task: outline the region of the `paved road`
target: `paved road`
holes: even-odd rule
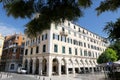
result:
[[[23,74],[19,74],[11,73],[11,76],[13,77],[1,79],[2,80],[38,80],[34,78],[36,77],[30,77]]]
[[[79,74],[76,76],[74,77],[77,78],[84,80],[106,80],[108,79],[105,79],[105,77],[104,73],[94,73],[90,74]]]
[[[71,74],[68,76],[64,75],[60,76],[55,76],[49,77],[34,75],[36,76],[32,75],[20,74],[11,73],[13,74],[10,75],[13,77],[1,79],[0,80],[106,80],[103,78],[105,78],[104,74],[99,73],[91,74],[79,74],[75,76]]]

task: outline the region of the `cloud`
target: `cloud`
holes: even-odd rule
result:
[[[1,23],[0,24],[0,34],[4,35],[2,36],[10,35],[16,33],[20,33],[20,29],[19,31],[18,29],[7,24]]]

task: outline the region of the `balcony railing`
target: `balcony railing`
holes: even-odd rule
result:
[[[33,42],[35,43],[31,43],[29,46],[29,47],[33,47],[37,46],[37,42]]]
[[[11,45],[10,44],[9,48],[13,47],[17,47],[17,45],[15,44]]]
[[[68,36],[68,33],[64,31],[62,31],[61,30],[60,35],[64,36]]]

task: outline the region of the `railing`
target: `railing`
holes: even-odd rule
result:
[[[31,43],[29,46],[29,47],[33,47],[37,46],[37,42],[33,42],[35,43]]]
[[[19,45],[14,44],[13,45],[9,45],[8,47],[3,48],[3,50],[8,49],[13,47],[17,47]]]
[[[15,44],[12,45],[10,45],[9,48],[18,46]]]
[[[63,36],[68,36],[68,33],[64,31],[62,31],[59,33]]]

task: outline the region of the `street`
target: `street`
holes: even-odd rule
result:
[[[64,75],[60,76],[54,76],[50,77],[35,75],[31,75],[23,74],[11,73],[8,78],[6,75],[6,78],[1,79],[0,77],[0,80],[105,80],[105,77],[103,73],[96,73],[90,74],[92,73],[88,74],[76,74],[76,76],[72,75],[74,74],[69,74],[69,76]]]
[[[10,74],[11,77],[7,77],[7,76],[2,79],[0,79],[1,80],[38,80],[33,77],[30,77],[23,74],[11,73],[11,76]]]

